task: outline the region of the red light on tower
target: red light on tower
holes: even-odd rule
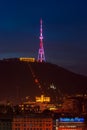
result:
[[[38,53],[38,60],[39,62],[43,62],[44,61],[45,63],[45,57],[43,45],[43,38],[42,31],[43,33],[42,26],[42,18],[40,21],[40,38],[39,36],[40,42],[40,47]]]

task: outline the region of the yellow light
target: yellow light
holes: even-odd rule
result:
[[[44,97],[44,95],[41,95],[41,97],[36,97],[36,102],[50,102],[50,97]]]
[[[35,62],[35,58],[24,57],[20,57],[19,60],[22,61],[31,62]]]

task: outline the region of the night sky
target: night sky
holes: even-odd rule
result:
[[[39,44],[39,26],[40,20],[42,17],[43,23],[43,27],[44,45],[46,61],[57,64],[62,67],[67,68],[67,69],[80,74],[87,75],[87,0],[1,0],[0,3],[0,58],[5,58],[20,57],[24,56],[25,57],[33,57],[37,58],[38,54]]]

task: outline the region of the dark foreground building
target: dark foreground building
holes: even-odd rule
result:
[[[2,114],[0,114],[0,130],[12,130],[12,122],[13,118],[12,115]]]

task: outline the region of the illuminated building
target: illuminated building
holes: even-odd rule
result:
[[[56,110],[57,109],[55,105],[50,103],[50,97],[46,97],[43,95],[40,96],[42,97],[36,97],[36,103],[40,106],[40,110],[43,111],[46,109],[51,110]]]
[[[37,114],[32,114],[34,115],[30,114],[28,115],[19,115],[21,116],[15,115],[17,116],[13,117],[12,128],[12,130],[53,130],[53,122],[51,117],[46,116]]]
[[[19,60],[22,61],[31,62],[35,62],[35,58],[22,57],[20,57]]]
[[[50,102],[50,97],[46,97],[43,95],[40,96],[42,97],[36,97],[36,105],[37,103],[40,107],[40,111],[45,111],[43,110],[47,109],[47,107]]]
[[[57,119],[56,118],[56,123],[55,127],[56,125],[55,130],[87,130],[87,127],[85,123],[85,119],[82,117],[61,117]]]
[[[19,108],[21,112],[26,113],[33,112],[37,112],[35,113],[39,112],[39,106],[36,104],[32,102],[31,103],[27,102],[26,103],[24,102],[23,104],[19,105]]]
[[[40,38],[39,36],[40,42],[40,47],[38,53],[38,61],[41,62],[45,61],[45,56],[44,52],[43,41],[42,28],[42,18],[40,21]]]
[[[46,102],[50,102],[50,97],[46,97],[43,95],[40,96],[42,97],[36,97],[36,102],[42,102],[40,103]]]

